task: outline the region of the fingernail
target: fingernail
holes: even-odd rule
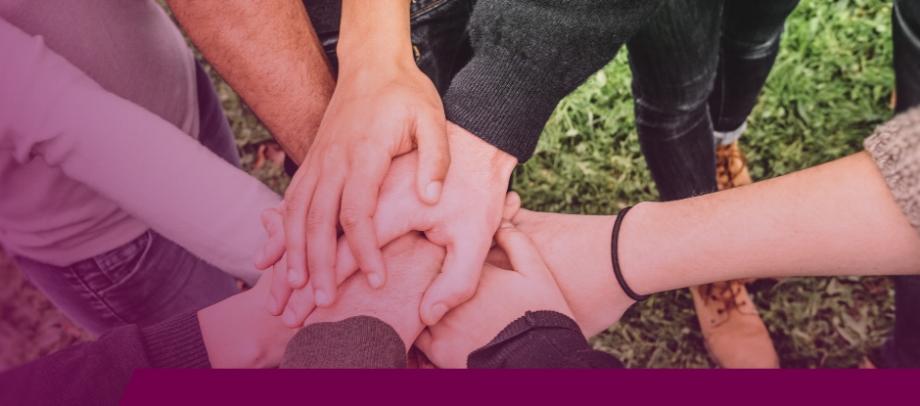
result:
[[[426,197],[430,200],[434,200],[438,199],[441,193],[443,185],[441,181],[433,181],[428,184],[426,188]]]
[[[302,278],[300,273],[298,272],[294,272],[291,270],[289,270],[288,275],[288,279],[289,283],[295,287],[300,287],[302,284]]]
[[[500,228],[505,229],[510,229],[514,227],[512,223],[509,220],[503,219],[500,225]]]
[[[438,303],[431,308],[432,324],[437,323],[446,313],[448,309],[447,306],[442,303]]]
[[[285,311],[282,316],[283,321],[287,326],[291,327],[295,326],[296,322],[294,313],[293,312],[289,310],[285,310]]]
[[[325,291],[317,289],[314,296],[316,305],[324,307],[330,305],[330,297]]]
[[[382,287],[384,283],[384,279],[382,274],[375,272],[368,275],[368,281],[371,287],[375,289]]]

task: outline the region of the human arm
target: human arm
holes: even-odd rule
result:
[[[278,141],[291,159],[301,163],[309,150],[336,83],[302,0],[278,0],[255,2],[243,0],[167,0],[168,5],[184,30],[206,58],[245,101]]]
[[[625,280],[638,293],[647,294],[723,280],[764,277],[913,274],[920,268],[920,238],[897,203],[877,165],[867,153],[859,153],[830,163],[745,187],[673,202],[639,204],[625,217],[621,231],[618,252]],[[579,323],[588,334],[596,334],[615,322],[632,301],[622,293],[612,272],[610,240],[614,217],[562,215],[520,211],[515,223],[536,241],[571,305]]]
[[[295,331],[284,326],[275,318],[258,309],[267,287],[263,280],[251,290],[231,297],[198,312],[179,316],[150,326],[131,325],[117,328],[94,341],[73,346],[7,372],[0,374],[0,404],[56,405],[61,404],[118,404],[135,370],[146,368],[258,368],[278,366],[286,343]]]
[[[337,227],[339,223],[363,271],[367,273],[373,285],[379,287],[385,282],[386,273],[373,223],[379,189],[394,158],[418,148],[420,159],[414,192],[431,205],[438,201],[450,160],[445,132],[446,124],[439,94],[430,79],[416,66],[411,47],[408,0],[347,0],[342,2],[341,30],[337,50],[340,65],[338,83],[318,131],[316,141],[295,175],[286,193],[285,227],[287,238],[287,260],[292,286],[299,289],[312,279],[318,306],[327,306],[336,298],[334,262],[336,255]]]
[[[108,92],[77,68],[48,48],[39,37],[33,37],[0,19],[0,51],[8,56],[0,65],[0,149],[11,155],[19,165],[40,159],[116,203],[124,210],[201,258],[234,275],[253,281],[258,274],[251,262],[252,253],[265,242],[257,216],[263,209],[278,205],[279,197],[253,178],[224,161],[176,127],[145,109]]]

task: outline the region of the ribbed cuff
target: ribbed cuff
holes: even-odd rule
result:
[[[211,368],[206,348],[204,344],[196,312],[172,318],[157,324],[141,328],[141,334],[151,366],[155,368]]]
[[[366,316],[357,316],[336,322],[310,324],[292,338],[287,347],[281,363],[281,368],[405,368],[407,364],[406,348],[398,334],[392,327],[377,318]]]
[[[555,329],[568,330],[576,334],[584,340],[580,329],[576,322],[569,317],[561,313],[553,311],[528,311],[524,315],[508,325],[489,343],[473,352],[468,356],[468,366],[472,368],[498,368],[502,362],[513,357],[513,353],[519,349],[514,346],[505,345],[534,329]]]
[[[495,147],[516,157],[521,164],[532,156],[544,126],[559,102],[568,93],[555,85],[557,78],[549,78],[541,71],[513,58],[510,54],[500,50],[494,50],[488,55],[475,57],[456,75],[443,99],[447,119],[476,135]]]
[[[915,108],[897,116],[877,129],[873,135],[865,140],[864,145],[866,150],[872,157],[884,178],[893,196],[915,230],[920,231],[920,108]]]

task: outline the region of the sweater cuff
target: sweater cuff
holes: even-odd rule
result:
[[[568,94],[565,90],[553,84],[541,71],[513,58],[510,54],[499,49],[491,50],[492,55],[474,57],[454,78],[443,99],[447,119],[479,137],[499,149],[517,158],[519,163],[523,163],[532,156],[544,127],[560,100]]]
[[[204,344],[196,312],[183,315],[178,316],[160,323],[141,328],[141,335],[150,364],[154,368],[211,368],[206,348]]]
[[[398,334],[392,327],[377,318],[366,316],[357,316],[336,322],[318,323],[310,325],[301,330],[292,338],[287,347],[281,363],[281,368],[346,368],[350,369],[361,368],[405,368],[407,364],[406,348]]]
[[[899,115],[878,128],[872,136],[865,140],[864,147],[874,160],[896,201],[914,228],[920,233],[920,108],[915,108]]]
[[[499,368],[501,363],[514,357],[514,353],[519,349],[514,346],[508,344],[534,330],[543,329],[551,329],[566,330],[578,336],[582,341],[586,341],[577,323],[566,315],[553,311],[528,311],[521,317],[509,324],[489,343],[469,355],[467,364],[471,368]]]

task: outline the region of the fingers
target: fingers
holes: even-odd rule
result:
[[[364,162],[352,166],[349,180],[346,183],[342,197],[342,206],[339,221],[343,228],[345,237],[357,264],[367,275],[370,286],[374,288],[380,288],[386,281],[386,270],[375,228],[374,217],[377,207],[379,190],[389,166],[389,162],[385,159],[378,163]]]
[[[414,343],[415,346],[431,360],[432,351],[433,337],[429,329],[425,328],[419,335]]]
[[[426,292],[423,298],[420,311],[421,318],[425,324],[430,326],[436,324],[448,310],[461,304],[469,299],[474,295],[477,288],[483,264],[489,248],[488,243],[481,244],[473,239],[465,239],[461,241],[455,241],[449,246],[442,273],[436,278]]]
[[[336,257],[337,233],[337,225],[339,209],[344,180],[344,171],[335,167],[336,163],[330,163],[323,167],[323,181],[319,183],[313,196],[307,214],[306,221],[307,255],[310,283],[313,285],[316,305],[321,306],[328,306],[334,302],[336,291],[334,262]]]
[[[282,211],[284,206],[283,202],[280,208],[273,208],[267,209],[261,213],[261,221],[268,237],[265,245],[259,253],[255,263],[256,268],[262,270],[268,269],[280,259],[284,253],[285,248],[284,227]]]
[[[305,320],[311,314],[315,308],[315,303],[314,290],[312,282],[303,288],[295,291],[291,294],[287,304],[281,317],[284,324],[289,327],[296,328],[303,326]]]
[[[304,165],[299,168],[285,195],[284,226],[284,232],[286,241],[285,248],[287,259],[287,273],[288,281],[293,288],[302,288],[307,282],[308,278],[306,266],[306,228],[308,207],[318,180],[318,171],[312,169],[312,165]]]
[[[504,205],[503,210],[502,219],[504,220],[511,221],[517,214],[521,208],[521,199],[519,195],[515,192],[511,191],[506,196]]]
[[[268,307],[271,314],[277,316],[281,314],[287,304],[292,291],[290,284],[288,283],[287,272],[286,256],[282,256],[280,260],[273,266],[271,277],[271,282]]]
[[[525,234],[516,228],[508,221],[503,221],[501,225],[496,233],[495,238],[498,245],[506,254],[511,263],[512,269],[523,274],[527,274],[535,272],[541,272],[546,270],[546,265],[532,240]]]
[[[446,133],[446,120],[442,114],[433,113],[418,115],[416,122],[415,136],[419,153],[419,158],[417,176],[417,191],[422,201],[428,204],[435,204],[439,201],[444,183],[450,164],[450,155]]]

